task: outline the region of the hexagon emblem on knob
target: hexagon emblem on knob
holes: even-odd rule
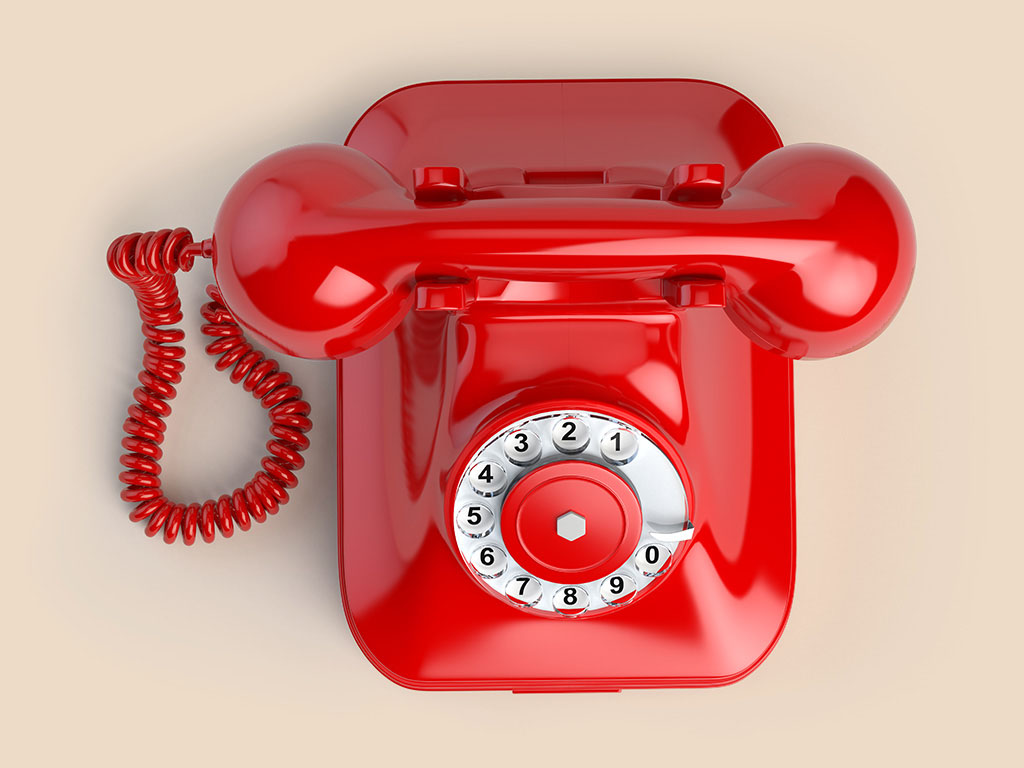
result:
[[[556,529],[559,536],[569,541],[574,541],[586,534],[586,522],[585,518],[572,510],[569,510],[556,519]]]

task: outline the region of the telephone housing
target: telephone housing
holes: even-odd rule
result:
[[[792,359],[839,355],[866,344],[888,324],[905,296],[914,266],[914,234],[908,210],[894,185],[873,165],[851,152],[824,145],[783,146],[775,127],[753,103],[729,87],[696,80],[433,82],[397,90],[371,106],[342,144],[288,148],[255,165],[231,189],[218,215],[212,240],[175,245],[183,263],[120,246],[121,276],[144,263],[187,269],[196,255],[212,256],[217,286],[209,316],[232,319],[269,347],[297,356],[337,359],[340,584],[347,619],[360,648],[381,672],[400,685],[421,689],[604,690],[725,684],[749,674],[773,648],[787,619],[794,587],[795,539]],[[166,516],[150,528],[222,526],[290,483],[302,462],[289,453],[247,492]],[[226,367],[256,356],[225,341]],[[291,405],[293,427],[309,409]]]

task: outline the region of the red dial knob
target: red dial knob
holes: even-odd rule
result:
[[[501,533],[509,553],[527,571],[549,581],[567,584],[585,583],[602,577],[615,570],[632,554],[639,540],[642,527],[641,508],[636,496],[627,483],[612,471],[591,462],[569,460],[546,465],[524,476],[509,493],[502,510]]]

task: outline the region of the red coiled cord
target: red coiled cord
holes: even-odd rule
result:
[[[212,256],[212,241],[195,243],[186,228],[125,235],[112,242],[107,255],[109,269],[133,289],[143,323],[144,347],[143,368],[124,427],[121,481],[127,486],[120,498],[136,504],[129,518],[134,521],[148,521],[144,532],[151,537],[162,529],[165,542],[173,543],[180,532],[187,545],[195,543],[197,530],[205,541],[212,542],[218,529],[224,537],[231,537],[235,526],[248,531],[253,521],[262,522],[289,500],[287,490],[297,485],[296,471],[305,464],[300,452],[310,445],[305,433],[311,428],[310,407],[288,373],[249,344],[214,284],[206,288],[212,301],[202,306],[203,333],[214,339],[205,349],[208,354],[219,357],[215,365],[218,370],[228,370],[232,382],[239,383],[269,410],[271,439],[266,446],[269,452],[250,482],[221,497],[187,505],[170,501],[163,493],[160,479],[163,438],[173,399],[184,368],[183,330],[171,326],[183,319],[174,273],[191,269],[197,256]]]

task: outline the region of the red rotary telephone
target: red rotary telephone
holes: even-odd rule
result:
[[[134,289],[143,319],[145,363],[125,427],[124,493],[149,535],[208,541],[277,512],[301,467],[310,410],[291,378],[245,340],[244,332],[289,355],[338,359],[339,547],[341,590],[350,627],[369,660],[394,682],[421,689],[605,690],[722,684],[741,678],[761,661],[778,639],[792,600],[795,556],[792,359],[839,355],[865,345],[889,323],[908,290],[914,263],[913,224],[900,194],[879,169],[853,153],[823,145],[783,146],[772,124],[749,100],[723,85],[685,80],[429,83],[402,89],[379,100],[358,122],[344,144],[288,148],[258,163],[235,184],[219,212],[212,239],[196,243],[184,229],[119,237],[108,252],[112,271]],[[190,269],[197,256],[212,257],[217,286],[203,309],[209,354],[269,410],[272,438],[260,471],[241,489],[201,504],[172,503],[160,490],[159,446],[183,365],[175,272]]]

